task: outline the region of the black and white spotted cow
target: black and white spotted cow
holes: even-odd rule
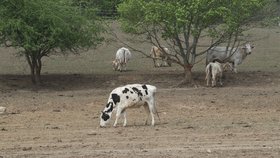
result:
[[[125,110],[129,108],[137,108],[143,106],[148,115],[147,120],[146,118],[146,125],[150,114],[152,119],[151,125],[154,126],[155,123],[154,118],[154,114],[158,112],[156,112],[155,103],[155,97],[156,87],[151,85],[139,84],[132,84],[121,87],[115,88],[110,94],[107,104],[101,114],[100,119],[100,127],[105,127],[106,125],[109,121],[111,117],[113,110],[116,109],[116,119],[114,124],[114,128],[117,124],[118,120],[122,114],[124,117],[124,121],[123,126],[126,126],[127,123],[126,114]]]

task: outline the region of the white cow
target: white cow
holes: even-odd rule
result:
[[[119,51],[116,52],[116,56],[114,61],[112,62],[113,68],[116,72],[117,70],[120,71],[126,70],[126,65],[131,58],[131,52],[129,51],[130,50],[124,47],[121,48],[117,50]]]
[[[222,64],[216,61],[215,62],[211,62],[207,65],[205,70],[206,74],[205,80],[207,81],[206,85],[209,86],[209,83],[212,77],[212,87],[216,86],[217,78],[219,77],[220,84],[222,87],[223,83],[222,82],[223,68]]]
[[[234,72],[238,73],[237,72],[237,65],[239,65],[244,61],[247,56],[247,55],[251,54],[252,50],[254,47],[249,44],[245,44],[245,45],[241,47],[233,48],[233,50],[230,46],[227,51],[227,48],[225,47],[214,47],[207,52],[206,60],[206,64],[207,66],[209,62],[218,61],[222,63],[228,62],[232,64]]]
[[[150,52],[150,56],[152,57],[154,64],[155,67],[166,66],[171,66],[171,62],[169,57],[164,53],[169,53],[169,52],[168,48],[164,47],[163,46],[164,52],[161,50],[161,48],[154,46],[153,45]],[[159,60],[163,61],[162,62],[160,65]]]
[[[147,123],[149,115],[151,115],[152,120],[151,124],[153,127],[155,123],[154,118],[154,114],[157,113],[155,105],[155,99],[156,87],[151,85],[139,84],[132,84],[116,88],[110,93],[107,104],[101,114],[100,119],[100,127],[105,127],[106,125],[109,121],[111,117],[113,110],[116,109],[116,119],[114,124],[114,128],[117,124],[118,120],[122,114],[124,117],[124,121],[123,126],[127,125],[126,113],[126,109],[130,108],[134,108],[143,106],[148,115],[146,121],[146,125]]]
[[[4,107],[0,106],[0,114],[4,114],[6,111],[6,107]]]

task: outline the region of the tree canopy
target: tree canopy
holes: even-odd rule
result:
[[[118,10],[120,14],[120,20],[122,24],[122,28],[128,33],[147,36],[151,43],[162,48],[164,44],[173,49],[171,54],[167,54],[174,63],[176,63],[183,67],[187,78],[188,75],[191,80],[191,68],[195,65],[197,57],[203,54],[212,47],[221,43],[226,42],[234,44],[238,36],[242,32],[244,27],[248,24],[249,20],[257,10],[261,8],[264,0],[234,0],[230,1],[218,0],[149,0],[127,0],[119,5]],[[201,39],[206,37],[212,39],[206,48],[200,50],[198,44]]]
[[[20,54],[25,56],[30,67],[32,83],[41,82],[40,75],[42,66],[41,59],[54,53],[59,53],[78,52],[79,50],[97,46],[102,40],[101,34],[103,29],[96,17],[93,10],[90,8],[82,8],[72,5],[69,1],[59,0],[49,0],[45,1],[39,0],[2,0],[0,3],[0,42],[6,46],[18,48]]]

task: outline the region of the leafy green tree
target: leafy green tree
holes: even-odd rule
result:
[[[20,54],[25,57],[30,67],[31,73],[31,78],[33,83],[40,83],[41,81],[42,58],[57,53],[67,53],[72,52],[77,53],[81,50],[97,46],[102,40],[101,33],[103,29],[101,25],[95,16],[93,10],[89,9],[85,9],[81,10],[81,8],[73,6],[66,0],[1,0],[0,5],[0,43],[5,45],[5,46],[18,48]]]
[[[192,77],[192,68],[197,63],[196,58],[206,53],[210,48],[223,42],[233,46],[237,44],[236,40],[250,20],[255,11],[256,11],[262,7],[263,0],[210,0],[130,0],[126,0],[118,6],[118,10],[122,27],[126,32],[133,34],[146,36],[150,43],[160,47],[168,45],[168,47],[173,49],[170,54],[166,53],[172,62],[180,65],[184,69],[185,75],[185,79],[183,83],[189,81],[193,82]],[[203,41],[211,41],[211,43],[204,43],[205,47],[200,47],[199,42],[203,43]]]

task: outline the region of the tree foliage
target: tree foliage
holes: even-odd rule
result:
[[[60,53],[77,52],[82,49],[94,47],[102,41],[100,34],[102,32],[102,28],[95,16],[93,10],[89,9],[80,10],[81,8],[73,6],[67,1],[47,0],[48,1],[36,0],[2,0],[0,3],[0,43],[7,45],[5,46],[19,48],[21,55],[25,56],[30,67],[31,73],[31,78],[33,83],[39,82],[41,81],[40,76],[42,65],[41,61],[43,57],[51,55],[53,53]]]
[[[187,79],[187,75],[191,78],[191,68],[195,65],[197,57],[203,54],[210,48],[223,42],[234,43],[237,37],[242,31],[243,27],[247,25],[249,20],[253,15],[255,11],[262,7],[263,0],[212,0],[148,0],[126,0],[118,6],[118,10],[120,14],[120,20],[123,28],[126,32],[134,34],[147,36],[151,43],[160,47],[167,44],[171,48],[173,53],[167,54],[173,62],[181,65],[184,69]],[[205,49],[199,49],[199,40],[206,37],[211,37],[212,41]]]

